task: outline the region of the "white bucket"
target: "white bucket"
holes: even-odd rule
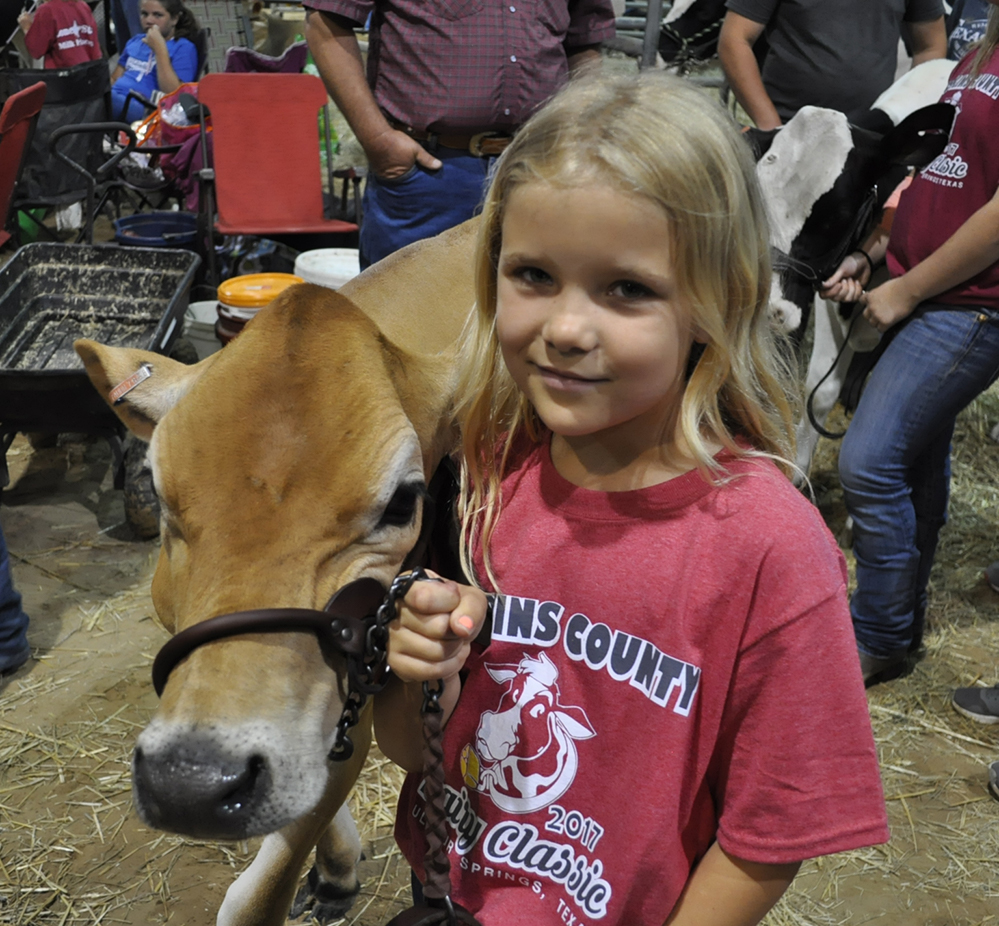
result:
[[[184,328],[184,334],[194,345],[200,360],[221,349],[222,345],[215,334],[215,323],[218,317],[216,300],[191,303],[185,313]]]
[[[349,248],[328,248],[311,250],[300,253],[295,262],[294,274],[311,283],[336,289],[360,273],[358,250]]]

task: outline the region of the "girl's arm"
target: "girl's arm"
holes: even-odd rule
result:
[[[859,300],[872,275],[873,268],[884,260],[886,254],[888,241],[888,233],[880,224],[858,248],[846,256],[832,276],[821,284],[820,296],[838,302],[855,302]]]
[[[767,865],[747,861],[728,855],[715,841],[692,873],[676,906],[668,919],[666,926],[756,926],[784,893],[797,873],[800,863],[781,865]]]
[[[906,273],[867,293],[865,315],[879,330],[884,331],[912,313],[916,306],[964,282],[999,261],[999,188],[993,198],[974,213],[935,251]]]
[[[386,756],[408,771],[420,771],[423,766],[423,733],[420,712],[423,700],[422,683],[444,680],[445,688],[440,698],[444,724],[449,719],[461,690],[459,673],[469,655],[471,642],[477,635],[486,617],[487,599],[481,590],[449,581],[415,582],[404,600],[398,618],[390,624],[389,651],[388,661],[393,674],[389,686],[375,698],[374,709],[375,734],[380,748]]]
[[[124,74],[125,70],[123,66],[119,64],[115,68],[112,73],[110,77],[110,82],[112,85]]]
[[[159,90],[165,93],[169,93],[177,89],[182,83],[175,71],[171,60],[167,43],[156,25],[153,25],[146,34],[145,41],[152,51],[156,60],[156,71]]]

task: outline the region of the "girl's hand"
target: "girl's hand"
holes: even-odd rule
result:
[[[891,280],[863,295],[860,301],[865,305],[864,317],[882,333],[910,315],[920,301],[908,292],[905,283],[905,277],[903,276]]]
[[[158,26],[154,24],[146,33],[144,39],[145,43],[150,47],[155,54],[159,54],[167,50],[166,42]]]
[[[23,33],[27,33],[31,28],[34,18],[33,14],[26,12],[22,12],[18,17],[17,22]]]
[[[478,635],[487,613],[487,598],[481,590],[450,581],[416,581],[402,602],[397,619],[390,624],[388,665],[400,679],[407,682],[423,682],[456,677],[469,655],[471,641]]]
[[[827,280],[822,283],[820,294],[823,298],[842,303],[859,301],[866,285],[870,281],[871,271],[867,260],[860,253],[855,251],[845,257],[833,275]]]

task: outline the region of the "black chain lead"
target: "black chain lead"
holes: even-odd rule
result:
[[[415,581],[433,580],[422,567],[416,567],[407,573],[396,576],[368,628],[363,660],[348,659],[349,691],[337,727],[333,746],[327,756],[330,761],[346,761],[353,755],[354,745],[348,734],[349,730],[359,723],[361,711],[369,695],[376,694],[384,689],[388,681],[388,651],[389,625],[398,615],[398,603],[406,596]]]
[[[442,678],[436,681],[436,690],[430,687],[431,682],[423,682],[422,689],[424,698],[421,709],[423,714],[432,713],[442,713],[442,708],[440,704],[440,697],[444,690],[444,682]]]

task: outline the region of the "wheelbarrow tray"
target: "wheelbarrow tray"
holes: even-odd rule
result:
[[[90,383],[72,344],[78,338],[90,338],[105,344],[167,353],[181,332],[191,286],[200,258],[194,252],[159,248],[127,248],[83,244],[36,243],[22,246],[0,271],[0,431],[69,431],[107,434],[119,430],[117,419]]]

